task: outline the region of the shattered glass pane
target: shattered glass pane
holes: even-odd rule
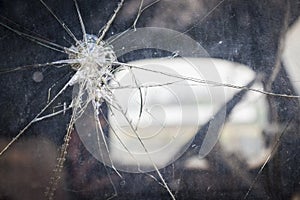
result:
[[[0,0],[0,158],[0,199],[215,199],[298,199],[300,195],[299,152],[299,57],[299,24],[300,2],[296,0],[281,1],[189,0],[137,0],[101,1],[65,0],[61,1],[47,0]]]

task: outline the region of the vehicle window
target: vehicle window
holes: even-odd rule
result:
[[[299,57],[300,3],[296,0],[281,1],[191,0],[184,1],[176,0],[88,0],[65,0],[61,1],[45,0],[0,0],[0,149],[0,199],[252,199],[300,199],[299,148]]]

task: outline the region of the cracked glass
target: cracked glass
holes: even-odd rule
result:
[[[278,1],[208,0],[138,0],[102,1],[64,0],[59,2],[50,0],[0,0],[0,147],[0,199],[277,199],[300,199],[299,148],[299,52],[300,46],[298,37],[300,28],[299,18],[300,2],[296,0]]]

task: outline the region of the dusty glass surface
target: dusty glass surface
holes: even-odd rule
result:
[[[69,0],[57,1],[47,0],[0,0],[0,165],[0,199],[232,199],[300,199],[299,92],[299,28],[300,2],[295,0],[280,1],[190,0],[186,1],[174,0],[127,0],[123,1]]]

